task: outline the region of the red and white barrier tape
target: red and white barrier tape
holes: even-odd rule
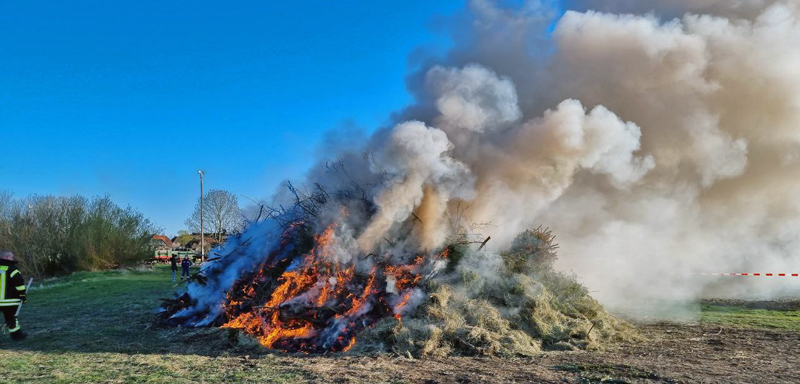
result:
[[[759,277],[763,276],[772,277],[800,277],[800,273],[695,273],[695,275],[708,276],[754,276]]]

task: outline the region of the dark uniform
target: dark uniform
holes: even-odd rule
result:
[[[187,280],[188,279],[190,274],[190,267],[192,263],[187,256],[182,260],[181,264],[182,270],[181,280],[183,280],[185,275]]]
[[[26,335],[21,330],[16,314],[19,306],[27,300],[26,294],[27,290],[23,277],[16,265],[15,261],[0,259],[0,309],[3,313],[4,317],[12,339],[17,340],[24,339]]]
[[[172,280],[174,282],[176,278],[176,273],[178,269],[177,262],[178,258],[176,254],[173,254],[170,259],[171,260]]]

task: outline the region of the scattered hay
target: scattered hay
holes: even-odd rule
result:
[[[385,319],[372,328],[360,333],[354,351],[358,353],[381,351],[395,352],[401,355],[426,356],[470,355],[531,356],[547,350],[601,349],[605,343],[630,340],[639,338],[631,325],[608,314],[574,278],[552,270],[552,263],[555,259],[553,237],[548,230],[537,229],[525,232],[518,237],[510,251],[502,254],[495,271],[488,273],[480,268],[470,267],[469,255],[458,255],[462,260],[451,274],[427,283],[428,300],[413,316],[399,320],[393,318]]]
[[[540,352],[540,344],[522,331],[513,327],[509,320],[502,315],[499,310],[484,300],[469,300],[464,295],[453,293],[448,286],[442,286],[432,294],[428,303],[419,315],[401,321],[393,318],[384,319],[374,327],[361,333],[355,350],[359,352],[382,351],[391,351],[404,355],[409,353],[415,356],[483,355],[516,355],[531,356]]]

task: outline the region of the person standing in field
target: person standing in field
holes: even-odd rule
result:
[[[170,259],[171,260],[172,280],[174,283],[176,280],[176,273],[178,269],[177,264],[178,259],[177,254],[173,253]]]
[[[28,336],[23,330],[22,332],[17,316],[18,310],[22,303],[27,302],[27,288],[24,280],[16,264],[13,253],[9,251],[0,251],[0,309],[2,312],[12,340],[18,341],[23,340]]]
[[[186,279],[190,278],[189,277],[190,265],[191,267],[192,263],[189,258],[188,256],[185,256],[181,263],[182,271],[181,280],[183,280],[185,275]]]

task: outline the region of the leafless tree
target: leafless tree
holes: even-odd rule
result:
[[[209,231],[214,234],[218,241],[222,241],[224,235],[239,232],[242,228],[243,224],[243,220],[237,197],[234,194],[224,190],[209,190],[206,194],[204,201],[205,206],[203,210],[206,231]],[[199,232],[201,228],[201,200],[199,197],[192,215],[185,222],[186,226],[194,232]]]

